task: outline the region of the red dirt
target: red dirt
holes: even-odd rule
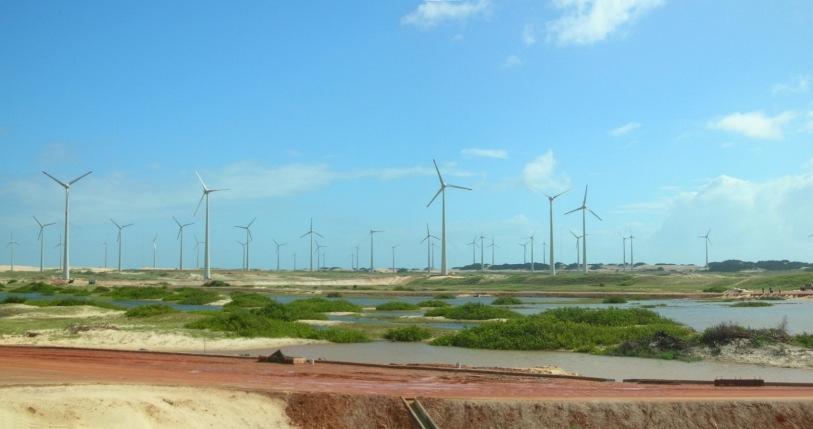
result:
[[[414,369],[398,369],[318,363],[314,365],[291,365],[260,363],[251,358],[44,347],[0,346],[0,385],[75,383],[121,383],[208,386],[273,393],[280,392],[325,392],[348,394],[449,398],[483,398],[572,400],[585,399],[644,400],[753,398],[762,400],[773,399],[813,399],[813,388],[797,387],[717,387],[706,385],[644,385],[616,382],[607,383],[510,375],[472,374]]]

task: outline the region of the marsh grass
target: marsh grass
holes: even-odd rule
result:
[[[501,319],[506,319],[520,317],[518,313],[504,308],[494,307],[489,305],[478,303],[468,303],[460,306],[433,308],[425,313],[425,317],[434,317],[441,316],[449,319],[462,320],[478,320]]]
[[[150,317],[178,312],[178,310],[166,304],[152,304],[130,308],[125,313],[125,317],[138,318]]]
[[[410,326],[390,329],[382,336],[386,339],[397,342],[416,342],[425,340],[430,338],[432,334],[428,328],[412,325]]]
[[[399,301],[392,301],[378,305],[375,307],[377,311],[400,311],[415,310],[420,309],[420,305],[412,304],[407,302]]]
[[[447,307],[451,305],[451,304],[439,299],[430,299],[432,300],[428,300],[422,301],[417,304],[418,306],[423,308],[438,307]]]
[[[505,306],[510,305],[520,305],[524,302],[518,298],[508,296],[510,297],[499,297],[495,299],[491,302],[491,305],[499,306],[501,305]]]

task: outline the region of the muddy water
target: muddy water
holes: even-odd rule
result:
[[[618,379],[635,378],[699,379],[710,380],[717,378],[759,378],[770,381],[795,382],[813,382],[813,370],[765,367],[753,365],[701,361],[697,362],[688,362],[620,357],[599,356],[579,353],[536,351],[500,351],[431,346],[423,343],[406,343],[375,342],[362,344],[318,344],[287,347],[283,349],[286,354],[310,358],[382,364],[397,363],[432,363],[461,364],[475,366],[513,367],[517,368],[554,365],[583,375]],[[251,351],[264,354],[275,350]]]

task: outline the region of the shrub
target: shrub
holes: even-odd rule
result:
[[[741,301],[743,302],[738,302],[730,305],[730,307],[742,307],[746,308],[757,307],[769,307],[773,305],[773,304],[767,302],[757,301]]]
[[[230,302],[224,306],[229,308],[234,307],[246,308],[261,307],[275,302],[268,296],[257,293],[236,292],[231,294],[231,302]]]
[[[110,288],[102,286],[96,286],[92,291],[92,293],[96,294],[100,294],[110,292],[111,290]]]
[[[273,300],[272,302],[259,309],[252,310],[255,313],[271,319],[285,321],[308,320],[325,320],[328,318],[322,313],[318,313],[304,307],[300,306],[283,305]]]
[[[466,320],[483,320],[521,317],[518,313],[503,308],[495,307],[479,303],[468,303],[463,305],[454,307],[445,307],[435,308],[425,313],[427,317],[441,316],[449,319]]]
[[[628,302],[626,298],[614,296],[612,297],[608,297],[602,300],[602,303],[607,304],[624,304]]]
[[[722,286],[713,286],[703,289],[703,292],[710,293],[723,293],[727,291],[726,287]]]
[[[220,280],[211,280],[207,282],[206,282],[201,286],[206,287],[229,287],[232,286],[228,283],[224,281]]]
[[[447,293],[441,293],[434,296],[434,299],[454,299],[455,297],[455,295]]]
[[[85,299],[73,298],[64,298],[55,300],[44,301],[36,300],[38,301],[26,300],[27,304],[41,307],[64,306],[92,306],[116,310],[124,310],[124,308],[120,306],[111,303]]]
[[[167,296],[162,300],[167,301],[175,301],[179,304],[188,305],[202,305],[217,301],[222,298],[217,292],[204,290],[197,288],[188,288],[183,288],[175,289],[171,295]]]
[[[426,328],[413,325],[412,326],[390,329],[384,334],[384,338],[396,342],[415,342],[425,340],[431,337],[431,332]]]
[[[515,297],[498,297],[492,301],[491,305],[518,305],[523,304],[521,300]]]
[[[303,312],[314,313],[337,312],[361,312],[361,307],[342,299],[336,300],[328,300],[324,298],[315,297],[317,298],[311,298],[293,301],[286,305],[287,307]]]
[[[173,293],[165,287],[159,287],[147,286],[143,287],[125,286],[123,287],[119,287],[111,288],[107,295],[114,299],[123,300],[135,300],[158,299],[162,299],[171,295]]]
[[[17,296],[7,296],[2,302],[2,304],[19,304],[27,302],[25,297]]]
[[[731,343],[736,340],[749,340],[752,344],[757,345],[763,342],[773,343],[778,342],[787,342],[791,338],[787,332],[784,321],[779,327],[766,329],[755,329],[743,327],[739,325],[724,323],[705,329],[697,339],[699,343],[714,348]]]
[[[394,311],[415,310],[421,308],[417,305],[406,302],[398,301],[393,301],[382,304],[376,306],[376,310],[381,311]]]
[[[609,350],[610,355],[650,358],[673,359],[691,360],[691,356],[689,352],[689,343],[686,339],[676,336],[664,331],[658,331],[650,336],[645,336],[635,340],[627,340]]]
[[[63,292],[63,288],[58,287],[53,285],[41,282],[33,282],[16,288],[12,290],[12,292],[19,293],[38,293],[42,295],[52,295]]]
[[[420,307],[446,307],[451,305],[439,299],[431,299],[433,300],[428,300],[422,301],[417,304]]]
[[[151,304],[149,305],[139,306],[128,309],[125,313],[125,317],[133,317],[138,318],[149,317],[159,315],[178,312],[179,311],[169,305],[161,304]]]
[[[299,323],[272,319],[256,313],[244,310],[227,312],[220,312],[210,317],[186,324],[189,329],[205,329],[232,333],[244,337],[284,337],[311,338],[317,335],[316,330],[308,325]]]
[[[328,298],[337,298],[341,297],[341,293],[337,292],[328,292],[325,296]]]
[[[813,334],[805,333],[801,333],[803,334],[796,335],[794,338],[795,342],[800,345],[807,348],[813,348]]]

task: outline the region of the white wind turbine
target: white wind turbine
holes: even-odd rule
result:
[[[380,230],[371,230],[369,231],[370,239],[370,273],[374,272],[374,234],[384,232]]]
[[[47,227],[55,224],[55,222],[44,224],[41,223],[36,216],[32,216],[39,227],[38,240],[40,243],[40,266],[39,271],[42,272],[44,271],[45,260],[44,253],[44,245],[45,240],[44,233],[44,229]]]
[[[442,194],[442,222],[441,245],[441,275],[447,275],[448,273],[447,267],[446,234],[446,199],[445,194],[446,188],[452,188],[464,190],[471,190],[470,188],[449,184],[445,182],[434,159],[432,160],[437,173],[440,184],[440,188],[427,206],[428,208],[432,204],[437,197]]]
[[[631,271],[635,269],[634,258],[634,238],[635,238],[631,233],[628,237],[628,238],[630,245],[630,269]]]
[[[278,243],[275,239],[271,241],[275,244],[276,250],[276,271],[280,271],[280,248],[288,243]]]
[[[108,244],[107,242],[103,242],[104,252],[104,259],[103,268],[105,268],[105,270],[108,266]]]
[[[420,243],[427,242],[427,272],[431,272],[432,264],[431,256],[432,250],[432,239],[439,239],[430,233],[429,227],[427,222],[426,227],[426,235]]]
[[[626,258],[626,242],[629,238],[625,236],[622,236],[622,261],[623,271],[626,271],[627,267]]]
[[[397,245],[393,245],[392,248],[392,272],[395,273],[397,272],[396,268],[395,259],[395,251],[397,247]]]
[[[132,223],[124,225],[119,225],[114,219],[110,219],[113,224],[117,227],[118,231],[117,235],[118,249],[118,272],[122,272],[122,230],[128,227],[133,225]]]
[[[199,258],[200,260],[200,254],[199,249],[202,242],[197,238],[196,234],[193,234],[195,241],[195,245],[194,249],[196,254],[196,269],[200,269],[200,263]]]
[[[550,270],[552,275],[556,275],[555,259],[554,246],[554,223],[553,206],[554,200],[570,190],[566,190],[564,191],[552,196],[551,195],[545,194],[549,201],[549,242],[550,250],[549,248],[550,262]]]
[[[581,263],[580,256],[580,241],[582,237],[582,236],[578,235],[572,231],[570,231],[570,232],[576,240],[577,260],[576,262],[577,268],[577,270]]]
[[[586,273],[588,272],[587,256],[586,233],[586,213],[589,212],[598,219],[602,220],[598,215],[589,208],[588,209],[586,201],[587,199],[587,191],[589,187],[585,186],[585,191],[582,205],[579,207],[566,213],[566,215],[578,211],[582,211],[582,237],[581,235],[582,243],[582,256],[583,272]]]
[[[313,221],[311,217],[310,221],[310,225],[309,230],[299,238],[303,238],[309,235],[310,243],[310,265],[309,269],[312,273],[313,269],[313,255],[314,251],[313,249],[314,239],[314,235],[315,235],[321,238],[325,238],[313,229]],[[318,254],[316,258],[318,259]],[[318,265],[318,260],[316,264]]]
[[[196,175],[202,187],[202,194],[193,216],[195,216],[205,198],[205,226],[204,249],[204,280],[211,280],[210,254],[209,223],[209,194],[215,192],[228,190],[227,188],[221,189],[211,189],[207,187],[200,175],[196,171]]]
[[[158,241],[158,235],[156,234],[153,239],[152,241],[153,251],[153,269],[154,271],[157,267],[157,261]]]
[[[705,235],[700,235],[702,236],[698,237],[704,239],[705,247],[705,266],[708,270],[708,247],[711,242],[709,238],[710,234],[710,228]],[[813,237],[813,235],[810,236]]]
[[[61,248],[63,244],[62,241],[62,236],[60,233],[58,243],[53,247],[62,249]],[[58,252],[59,258],[59,267],[61,267],[63,266],[62,259],[63,253],[61,250]]]
[[[530,235],[529,240],[530,247],[531,251],[530,253],[531,257],[530,262],[530,271],[533,272],[535,271],[534,254],[534,247],[535,232]]]
[[[173,218],[174,221],[178,227],[178,234],[176,240],[180,240],[180,244],[179,251],[180,249],[179,264],[179,271],[183,271],[183,263],[184,237],[183,232],[185,227],[193,225],[195,223],[190,223],[182,224],[174,215]],[[197,244],[196,247],[197,250]]]
[[[481,260],[481,271],[485,271],[484,258],[484,247],[485,249],[484,240],[484,236],[481,232],[480,240]]]
[[[246,248],[247,244],[248,243],[237,240],[236,242],[241,245],[242,249],[242,264],[241,269],[245,271],[246,263]]]
[[[473,268],[476,264],[476,247],[477,249],[476,235],[471,242],[467,243],[467,245],[472,246],[472,266]]]
[[[64,244],[62,247],[62,261],[60,265],[62,265],[64,279],[68,282],[70,281],[70,277],[69,232],[69,195],[71,186],[83,178],[92,173],[92,170],[66,183],[59,180],[43,170],[44,174],[63,187],[65,191],[65,206],[64,229]]]
[[[11,272],[14,272],[15,250],[15,248],[20,245],[19,244],[18,242],[14,241],[13,237],[13,232],[10,236],[10,240],[7,244],[7,248],[10,248],[10,268]]]
[[[243,229],[246,231],[245,252],[245,262],[244,267],[245,271],[250,271],[250,243],[253,241],[253,237],[251,233],[250,228],[256,220],[254,217],[247,225],[243,226],[234,226],[237,228]]]
[[[495,264],[495,248],[500,247],[495,244],[494,238],[492,235],[491,243],[488,247],[492,248],[491,249],[491,270]]]
[[[526,263],[527,265],[527,247],[528,243],[519,243],[518,245],[522,247],[523,249],[523,267]]]
[[[322,260],[323,255],[321,251],[321,249],[328,247],[325,245],[321,245],[320,243],[316,242],[317,263],[317,271],[324,267],[322,265],[324,262],[323,258]]]

